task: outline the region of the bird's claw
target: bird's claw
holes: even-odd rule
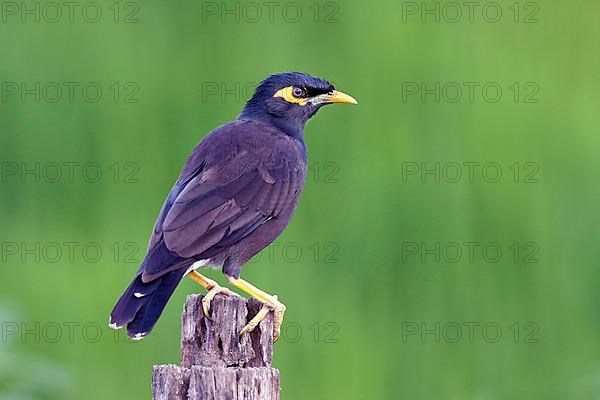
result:
[[[259,311],[243,328],[240,333],[241,336],[254,330],[258,325],[266,316],[271,310],[274,314],[273,335],[274,342],[279,339],[281,327],[283,320],[286,307],[283,303],[279,302],[277,297],[275,294],[269,302],[263,303],[263,307]]]
[[[217,294],[222,294],[226,296],[240,296],[234,292],[227,288],[221,286],[214,282],[214,283],[202,300],[202,306],[204,314],[210,320],[210,313],[209,315],[211,303]]]

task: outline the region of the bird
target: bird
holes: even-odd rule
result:
[[[109,326],[114,329],[126,328],[128,336],[134,340],[142,339],[152,331],[172,294],[182,279],[187,276],[208,290],[202,301],[203,312],[208,318],[211,302],[217,294],[235,297],[236,293],[199,273],[198,268],[220,268],[230,284],[260,301],[263,305],[259,312],[241,330],[240,335],[251,332],[270,311],[274,313],[273,336],[276,341],[279,336],[286,306],[275,295],[271,295],[241,278],[241,271],[244,264],[275,240],[288,225],[296,209],[304,184],[307,171],[307,153],[304,137],[304,125],[323,106],[336,103],[358,104],[354,98],[335,89],[329,81],[299,71],[273,74],[262,81],[235,120],[220,126],[208,133],[193,150],[162,206],[151,234],[147,252],[131,283],[120,297],[110,315]]]

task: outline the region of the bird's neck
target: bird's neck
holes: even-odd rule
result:
[[[256,120],[273,126],[290,136],[296,138],[302,142],[304,137],[304,123],[276,117],[268,113],[263,111],[249,110],[245,108],[238,117],[238,119]]]

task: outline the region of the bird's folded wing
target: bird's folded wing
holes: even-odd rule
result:
[[[294,194],[298,172],[291,169],[287,161],[282,160],[275,164],[266,164],[260,163],[238,176],[226,176],[227,171],[211,169],[204,170],[186,183],[175,196],[169,196],[157,222],[152,240],[156,242],[162,238],[167,248],[172,252],[183,258],[201,257],[207,254],[215,254],[221,249],[231,246],[251,233],[262,224],[272,218],[276,218],[284,209]],[[143,272],[146,277],[154,277],[162,275],[169,266],[148,265]]]

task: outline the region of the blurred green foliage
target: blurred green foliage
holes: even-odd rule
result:
[[[359,106],[330,106],[307,125],[306,138],[311,169],[295,219],[276,244],[243,269],[243,277],[276,294],[288,306],[283,340],[276,345],[274,366],[281,369],[283,399],[588,399],[600,397],[598,264],[599,188],[595,175],[600,167],[598,119],[600,4],[590,1],[559,1],[479,3],[471,17],[464,5],[459,19],[451,2],[316,2],[279,2],[271,15],[264,3],[208,2],[81,2],[70,17],[66,6],[59,3],[61,19],[49,2],[2,2],[0,29],[2,99],[0,103],[1,285],[0,399],[149,399],[151,365],[179,362],[180,313],[186,295],[200,289],[190,281],[181,283],[153,334],[133,345],[106,328],[108,313],[136,270],[157,212],[193,146],[211,129],[236,117],[255,83],[271,73],[298,70],[326,78],[359,100]],[[480,162],[471,180],[464,163]],[[478,242],[470,261],[467,243]],[[492,23],[498,6],[502,12],[499,22]],[[472,102],[468,97],[468,86],[475,87]],[[222,281],[219,271],[207,272]],[[463,174],[455,180],[457,164]],[[492,251],[503,250],[497,261]]]

